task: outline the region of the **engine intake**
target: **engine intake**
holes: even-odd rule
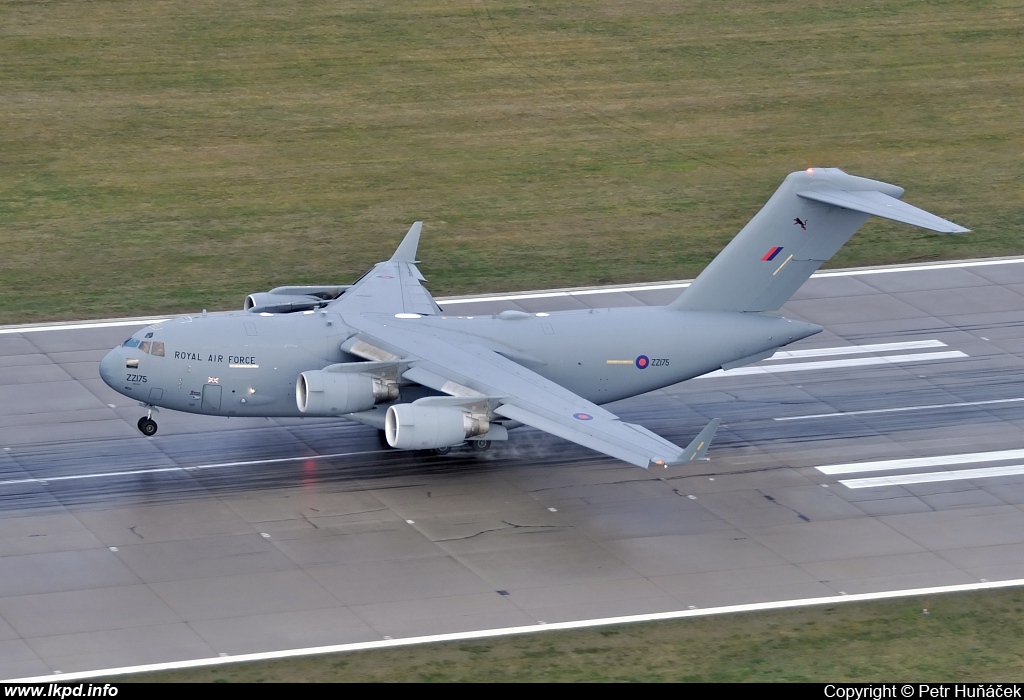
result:
[[[455,407],[419,406],[412,404],[397,404],[388,408],[385,423],[385,433],[389,446],[400,449],[433,449],[454,446],[463,442],[468,438],[485,434],[490,426],[486,417],[469,413]]]
[[[301,413],[312,416],[334,416],[368,410],[378,403],[396,399],[399,393],[397,384],[388,380],[360,373],[346,372],[331,372],[316,370],[301,373],[296,382],[296,403]]]

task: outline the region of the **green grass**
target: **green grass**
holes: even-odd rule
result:
[[[1014,589],[768,612],[724,615],[668,622],[631,624],[568,632],[558,632],[298,658],[272,662],[240,663],[202,669],[123,676],[118,681],[203,682],[419,682],[552,681],[595,682],[692,681],[715,682],[759,681],[840,682],[965,682],[1020,681],[1024,676],[1024,589]]]
[[[943,237],[874,221],[832,261],[833,267],[1023,253],[1024,176],[1024,28],[1020,2],[738,0],[734,2],[446,0],[414,2],[231,0],[69,0],[4,2],[0,9],[0,323],[239,307],[244,294],[280,284],[348,281],[390,252],[413,219],[425,220],[421,265],[436,295],[690,277],[699,272],[792,170],[824,164],[907,187],[907,200],[974,229],[967,237]]]

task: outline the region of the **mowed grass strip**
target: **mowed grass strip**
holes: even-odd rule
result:
[[[655,681],[752,682],[968,682],[1019,681],[1024,675],[1024,590],[1014,589],[756,613],[721,615],[668,622],[632,624],[580,630],[307,657],[269,662],[239,663],[201,669],[117,677],[117,681],[174,682],[479,682],[502,681],[547,682],[651,682]]]
[[[693,277],[753,215],[788,172],[810,166],[835,166],[907,187],[907,200],[974,229],[967,237],[946,237],[873,221],[831,264],[841,266],[1024,253],[1023,157],[1024,33],[1021,2],[818,1],[737,2],[445,0],[415,2],[183,0],[0,2],[0,323],[237,308],[245,294],[285,283],[347,282],[390,253],[412,220],[426,221],[420,257],[432,291],[447,294]]]

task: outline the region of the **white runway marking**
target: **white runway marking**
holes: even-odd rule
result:
[[[508,301],[650,291],[681,289],[688,287],[692,281],[670,281],[670,282],[582,289],[571,289],[487,295],[462,298],[437,298],[437,302],[446,306],[493,301]],[[817,272],[811,276],[812,279],[883,274],[1017,264],[1024,263],[1024,258],[1010,258],[1006,259],[957,261],[941,263]],[[33,324],[0,328],[0,334],[11,334],[110,327],[154,324],[168,319],[155,317],[92,322],[73,322],[38,325]]]
[[[1024,458],[1024,448],[998,451],[929,457],[899,459],[820,466],[816,468],[819,472],[830,475],[841,474],[852,474],[891,470],[941,466],[1010,460]]]
[[[933,339],[931,340],[895,342],[889,343],[818,348],[789,351],[778,351],[765,361],[773,361],[789,359],[871,353],[876,352],[892,352],[904,350],[923,349],[942,347],[947,347],[946,343]]]
[[[69,481],[138,475],[147,475],[161,473],[187,472],[225,468],[263,465],[326,459],[342,457],[378,454],[384,450],[369,450],[352,452],[245,461],[226,462],[183,467],[170,467],[134,470],[70,475],[40,478],[25,478],[0,481],[0,486],[28,484],[45,484],[64,481]]]
[[[1024,258],[1006,258],[1008,259],[953,261],[944,263],[925,264],[893,267],[886,267],[846,270],[827,271],[814,273],[811,278],[821,278],[866,275],[885,274],[893,272],[908,272],[965,268],[994,265],[1020,264],[1024,262]]]
[[[899,364],[964,358],[970,356],[960,351],[940,352],[883,356],[787,364],[783,365],[742,367],[728,370],[719,370],[700,376],[695,379],[713,378],[727,376],[740,376],[758,374],[774,374],[790,372],[846,368],[890,364]]]
[[[507,301],[600,294],[622,292],[626,293],[668,289],[682,289],[690,286],[691,281],[678,281],[659,284],[641,285],[595,289],[561,290],[546,292],[526,292],[468,298],[448,299],[438,299],[438,304],[450,305],[491,301]],[[868,275],[977,267],[981,266],[1015,264],[1024,263],[1024,257],[999,260],[976,260],[929,264],[859,269],[818,272],[811,275],[811,279]]]
[[[363,642],[228,656],[221,656],[170,662],[3,680],[6,683],[41,683],[57,681],[64,682],[97,677],[214,666],[247,661],[258,661],[396,647],[448,641],[459,641],[560,630],[568,630],[629,623],[679,619],[742,612],[750,612],[908,597],[1005,588],[1024,585],[1024,579],[1009,580],[857,594],[843,595],[706,608],[555,623],[540,623],[533,625],[395,639],[385,639]]]
[[[168,320],[167,318],[157,318],[142,318],[95,322],[69,322],[61,324],[15,326],[0,328],[0,334],[16,334],[68,330],[76,330],[117,327],[124,326],[142,326],[155,324]]]
[[[813,419],[841,416],[850,416],[928,410],[948,408],[970,407],[1024,402],[1024,398],[1010,398],[1008,399],[1001,399],[967,402],[925,405],[878,409],[872,409],[843,412],[837,412],[772,418],[776,421],[787,421]]]
[[[858,479],[840,480],[840,483],[852,489],[868,488],[897,485],[906,485],[961,480],[968,480],[1020,475],[1024,473],[1024,465],[1019,464],[997,467],[983,468],[889,476]]]

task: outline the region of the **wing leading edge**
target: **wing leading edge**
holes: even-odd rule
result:
[[[675,466],[703,458],[718,426],[718,419],[714,420],[685,449],[638,425],[623,422],[614,414],[528,369],[483,346],[466,343],[466,338],[447,340],[434,334],[362,318],[347,318],[346,322],[363,332],[347,342],[345,346],[381,349],[411,365],[403,375],[405,379],[453,396],[488,399],[493,406],[491,413],[522,423],[632,464],[646,468]]]

